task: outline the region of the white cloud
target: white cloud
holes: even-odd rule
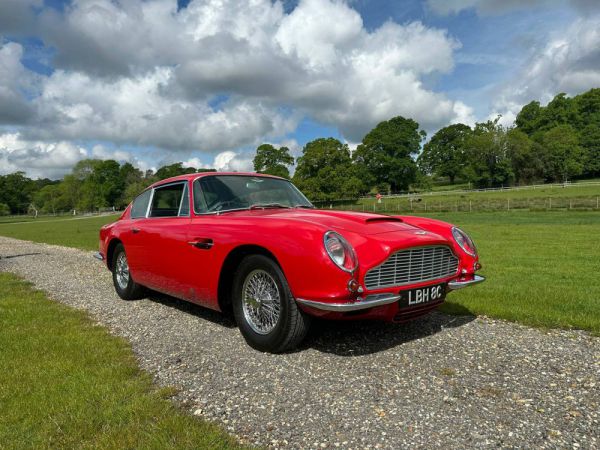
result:
[[[538,100],[545,104],[558,93],[563,92],[571,95],[575,95],[600,85],[600,17],[596,16],[588,19],[578,19],[565,30],[550,40],[546,46],[534,54],[514,79],[508,82],[494,103],[496,112],[492,115],[502,114],[504,123],[514,119],[523,105],[533,100]]]
[[[103,159],[101,160],[113,159],[121,163],[129,162],[143,171],[157,169],[150,162],[131,153],[117,148],[109,148],[103,145],[96,144],[89,150],[79,145],[74,144],[68,141],[59,141],[51,142],[26,139],[18,132],[0,134],[0,175],[23,170],[30,178],[45,178],[58,179],[70,172],[74,165],[81,160],[88,158]]]
[[[28,121],[33,112],[31,107],[24,97],[23,92],[33,92],[38,78],[21,64],[22,50],[21,45],[10,42],[0,45],[0,123],[22,123]]]
[[[51,143],[24,140],[19,133],[0,134],[0,174],[5,174],[23,170],[29,176],[35,178],[42,177],[57,178],[61,177],[66,173],[79,161],[87,157],[87,151],[83,148],[64,141]]]
[[[301,0],[296,8],[285,14],[281,3],[268,0],[193,0],[179,11],[174,0],[74,0],[62,13],[46,7],[37,16],[40,37],[55,50],[54,73],[35,81],[35,90],[24,96],[21,88],[0,84],[12,96],[2,103],[26,108],[10,120],[0,114],[0,123],[20,123],[24,139],[48,142],[97,140],[156,148],[187,155],[194,151],[221,156],[218,164],[244,167],[242,156],[228,160],[224,155],[268,141],[279,142],[291,133],[304,116],[339,129],[345,138],[356,143],[377,123],[399,114],[416,119],[424,129],[432,129],[452,122],[472,120],[472,109],[426,87],[421,79],[433,73],[449,73],[453,68],[454,51],[461,45],[445,31],[418,22],[399,24],[389,21],[373,31],[365,28],[358,12],[342,0]],[[23,79],[20,51],[19,44],[4,44],[12,46],[2,60],[12,71],[8,79]]]
[[[215,158],[212,166],[218,170],[216,171],[231,172],[249,172],[253,171],[252,157],[249,155],[231,151],[226,151],[218,154]]]

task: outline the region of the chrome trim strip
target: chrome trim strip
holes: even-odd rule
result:
[[[485,277],[478,275],[474,275],[473,279],[471,280],[459,281],[458,280],[450,281],[448,284],[448,289],[451,290],[456,290],[464,288],[485,281]]]
[[[363,300],[360,296],[355,302],[339,303],[332,303],[309,300],[297,298],[296,301],[300,304],[325,311],[342,312],[356,311],[389,304],[397,301],[402,297],[399,295],[388,293],[381,294],[376,294],[368,295]]]
[[[104,261],[104,255],[103,255],[99,252],[95,252],[93,255],[93,257],[101,261]]]

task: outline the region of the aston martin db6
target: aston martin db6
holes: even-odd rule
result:
[[[462,229],[438,220],[409,216],[391,216],[371,213],[318,209],[288,180],[272,176],[252,173],[220,173],[211,172],[179,176],[157,182],[146,189],[129,205],[117,221],[103,226],[100,231],[100,250],[96,256],[104,261],[111,273],[117,294],[124,300],[141,298],[148,288],[219,311],[231,313],[248,344],[261,351],[280,352],[296,347],[306,335],[313,317],[336,320],[374,319],[402,322],[424,315],[438,307],[449,292],[484,281],[476,272],[480,267],[476,246]]]

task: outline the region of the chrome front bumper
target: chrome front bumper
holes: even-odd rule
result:
[[[363,298],[359,297],[356,300],[343,303],[333,303],[309,300],[299,298],[295,300],[302,305],[321,310],[335,312],[345,312],[356,311],[390,304],[400,300],[401,296],[394,293],[385,293],[381,294],[371,294]],[[448,282],[448,290],[458,290],[476,284],[483,282],[485,278],[479,275],[474,275],[473,279],[461,281],[456,280]]]
[[[104,256],[103,254],[99,252],[96,252],[93,254],[94,258],[95,258],[101,261],[104,261]]]
[[[387,294],[375,294],[369,295],[364,298],[358,297],[354,302],[338,303],[332,303],[309,300],[301,299],[296,299],[297,302],[303,305],[322,310],[337,312],[344,312],[355,311],[389,304],[397,301],[402,297],[399,295],[389,293]]]
[[[469,286],[483,282],[486,279],[482,276],[478,275],[474,275],[473,279],[461,281],[457,280],[451,281],[448,284],[448,289],[451,290],[455,290],[462,289]]]

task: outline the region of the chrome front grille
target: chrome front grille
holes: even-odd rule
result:
[[[444,278],[454,275],[458,269],[458,259],[448,246],[429,246],[427,247],[417,247],[399,251],[394,253],[382,264],[369,270],[365,276],[365,287],[370,290],[417,283]]]

